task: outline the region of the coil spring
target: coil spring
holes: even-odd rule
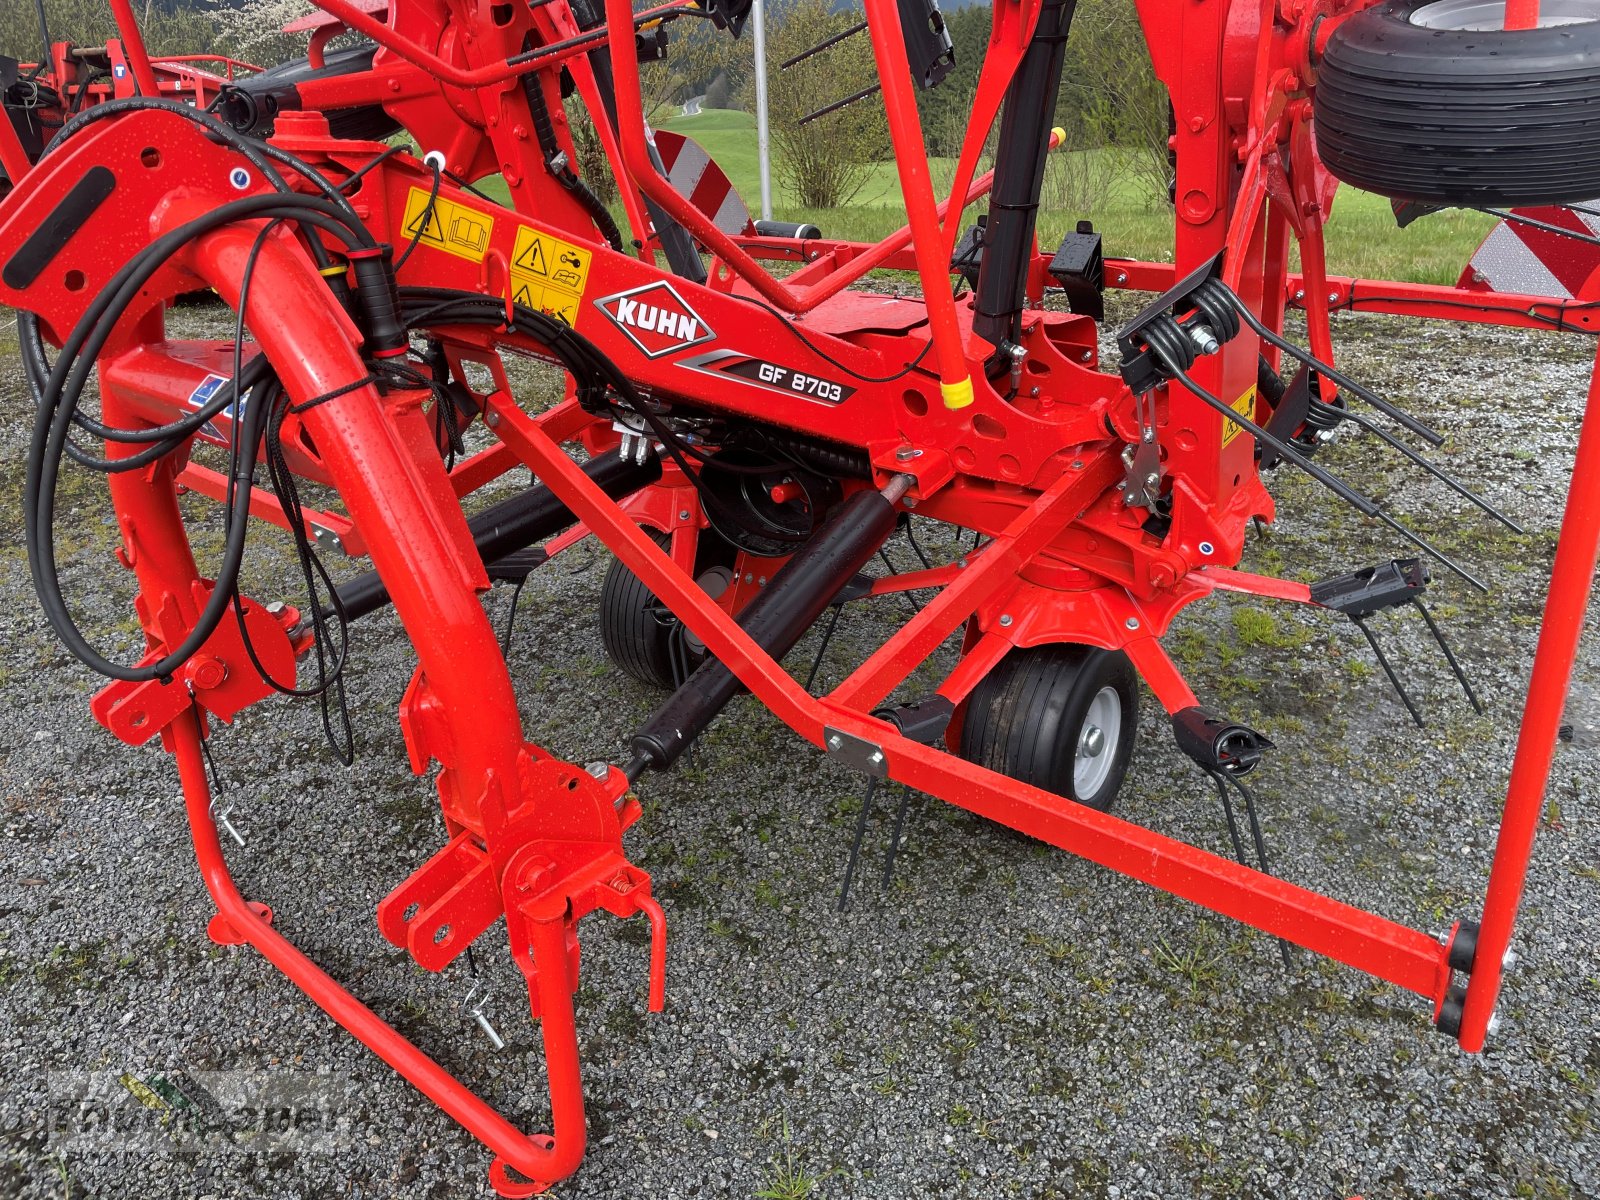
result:
[[[1186,373],[1199,358],[1199,350],[1188,330],[1203,324],[1209,327],[1219,344],[1229,341],[1240,332],[1241,324],[1231,293],[1218,279],[1208,279],[1195,288],[1186,299],[1193,311],[1181,321],[1170,315],[1164,315],[1154,320],[1141,331],[1146,345],[1169,371]]]
[[[1141,332],[1147,347],[1170,374],[1186,373],[1194,364],[1198,357],[1198,348],[1172,315],[1163,315],[1150,322]]]
[[[1304,423],[1307,429],[1321,433],[1330,432],[1338,426],[1343,418],[1343,399],[1337,395],[1332,403],[1321,400],[1320,375],[1313,370],[1309,375],[1308,383],[1310,396]]]
[[[1189,294],[1188,301],[1210,327],[1220,344],[1229,341],[1240,332],[1241,322],[1233,301],[1232,293],[1219,280],[1212,278],[1204,281]]]

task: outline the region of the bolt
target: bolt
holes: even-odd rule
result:
[[[744,577],[744,581],[747,585],[754,581],[754,577],[752,573],[747,572]]]
[[[1128,617],[1125,622],[1125,628],[1132,631],[1140,629],[1140,622],[1138,618],[1134,617]]]
[[[1082,470],[1084,466],[1084,463],[1082,459],[1074,459],[1071,463],[1071,469],[1076,470]]]
[[[897,449],[895,455],[896,459],[900,461],[909,461],[921,456],[922,451],[908,446],[902,446]]]
[[[281,601],[276,600],[270,602],[265,605],[265,611],[270,615],[277,616],[285,611],[286,605]]]
[[[1128,283],[1128,276],[1126,272],[1119,271],[1116,276],[1116,283],[1120,285]]]
[[[869,760],[875,765],[880,764],[884,761],[884,754],[880,751],[874,751]]]
[[[1084,349],[1080,354],[1080,361],[1087,363],[1092,361],[1093,357],[1093,351],[1089,349]]]
[[[1297,301],[1304,299],[1305,293],[1303,289],[1298,289],[1293,293],[1293,298]]]
[[[1145,483],[1147,487],[1154,487],[1158,485],[1160,481],[1160,475],[1154,471],[1145,476]]]
[[[1156,438],[1156,431],[1152,428],[1145,428],[1142,434],[1142,441],[1147,444],[1153,443]]]
[[[220,660],[213,657],[201,655],[192,659],[188,675],[195,688],[205,690],[217,688],[226,680],[228,672],[226,664]]]
[[[959,558],[957,562],[958,569],[963,569],[967,567],[969,561],[965,558]]]
[[[602,761],[596,761],[586,764],[585,770],[590,776],[603,781],[609,776],[610,768],[609,764]]]
[[[843,745],[843,741],[840,735],[834,734],[828,737],[827,742],[828,748],[834,751],[840,750]]]
[[[500,417],[497,411],[491,411],[485,417],[486,424],[491,428],[497,427],[500,422]]]
[[[1040,387],[1035,386],[1030,389],[1030,397],[1037,399],[1041,393]]]
[[[767,582],[767,577],[763,576],[759,576],[757,582],[759,586],[764,587]]]
[[[1220,346],[1214,332],[1208,325],[1198,324],[1191,327],[1187,331],[1190,339],[1196,347],[1201,355],[1209,355],[1214,354],[1219,350]]]
[[[1010,614],[1004,614],[1000,616],[999,621],[1000,626],[1004,628],[1012,626],[1013,618]]]
[[[1338,292],[1330,291],[1327,297],[1329,303],[1335,303],[1338,299]]]

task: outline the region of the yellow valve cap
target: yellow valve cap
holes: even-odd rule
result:
[[[974,402],[975,396],[974,390],[970,377],[966,377],[954,384],[941,382],[940,388],[944,404],[947,409],[956,410],[969,406]]]

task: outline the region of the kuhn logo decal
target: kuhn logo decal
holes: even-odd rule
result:
[[[667,282],[657,282],[639,288],[598,299],[595,303],[622,332],[649,358],[657,358],[713,339],[715,335],[698,313]]]

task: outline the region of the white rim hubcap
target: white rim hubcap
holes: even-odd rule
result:
[[[1086,712],[1076,748],[1074,771],[1074,794],[1079,799],[1094,797],[1111,774],[1122,734],[1122,706],[1120,696],[1114,687],[1106,686],[1096,693]]]

